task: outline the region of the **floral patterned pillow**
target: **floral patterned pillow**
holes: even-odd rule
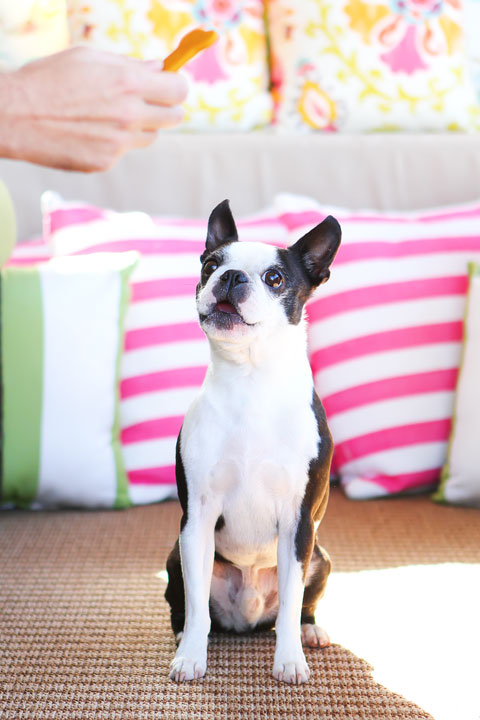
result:
[[[24,0],[18,1],[0,0],[0,70],[6,70],[15,68],[31,60],[67,48],[69,41],[65,0]]]
[[[279,125],[290,129],[334,131],[405,130],[469,130],[474,96],[465,64],[462,0],[269,0],[269,19],[271,36],[272,70]]]
[[[189,62],[183,71],[191,81],[189,95],[185,104],[186,116],[182,129],[206,130],[211,129],[219,130],[249,129],[267,124],[271,121],[272,102],[268,87],[269,79],[263,0],[245,0],[241,3],[230,0],[97,0],[88,4],[83,0],[69,0],[69,19],[72,42],[92,44],[100,48],[121,52],[140,58],[149,59],[166,57],[178,44],[181,38],[195,27],[216,30],[220,36],[218,42]]]

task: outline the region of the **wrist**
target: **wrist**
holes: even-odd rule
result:
[[[19,98],[21,93],[17,78],[18,71],[0,72],[0,102],[2,110],[0,114],[0,157],[12,159],[23,159],[22,154],[22,146],[20,141],[22,133],[21,126],[21,113],[18,112],[19,104]]]

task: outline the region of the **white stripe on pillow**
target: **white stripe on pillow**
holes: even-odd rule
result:
[[[374,353],[319,369],[314,375],[317,382],[322,382],[323,397],[350,393],[369,384],[368,392],[372,392],[372,385],[386,380],[387,389],[392,383],[392,378],[401,377],[406,377],[410,388],[416,376],[423,376],[432,372],[431,368],[435,366],[437,372],[449,371],[457,365],[459,348],[458,343],[439,343],[431,346],[414,347],[378,353]],[[347,385],[345,380],[350,377],[355,379],[351,386]]]
[[[181,417],[179,419],[175,429],[171,429],[167,437],[141,441],[141,439],[133,443],[123,442],[123,450],[125,463],[127,471],[133,474],[138,473],[142,473],[146,468],[144,483],[149,484],[147,479],[150,472],[158,470],[158,475],[162,470],[169,478],[172,466],[174,465],[176,437],[181,425]],[[159,457],[164,461],[159,465]]]
[[[186,405],[190,405],[195,398],[198,392],[197,386],[189,387],[175,388],[157,392],[153,391],[139,395],[135,395],[130,398],[124,398],[122,402],[124,411],[129,417],[134,424],[144,421],[153,420],[158,417],[158,408],[162,407],[166,416],[177,416],[181,415]]]
[[[445,443],[441,441],[436,443],[417,443],[412,445],[385,450],[360,459],[345,463],[342,468],[342,482],[347,491],[348,496],[353,499],[366,499],[384,496],[391,494],[388,486],[385,482],[385,478],[390,476],[391,468],[395,467],[395,493],[419,491],[435,482],[438,476],[438,467],[445,455]]]
[[[122,363],[122,399],[124,395],[123,386],[128,382],[131,387],[133,378],[138,378],[160,372],[164,373],[165,381],[169,387],[180,380],[176,377],[172,378],[171,374],[167,375],[169,371],[187,371],[193,368],[202,368],[203,375],[209,359],[209,349],[204,339],[192,342],[183,342],[163,344],[154,344],[150,346],[125,352]],[[144,377],[143,381],[147,384],[148,378]],[[184,378],[182,372],[181,380],[183,384]],[[198,380],[198,376],[195,382],[199,387]]]
[[[358,429],[360,426],[363,434],[372,433],[383,430],[385,426],[385,417],[394,417],[398,425],[409,425],[413,413],[419,422],[434,421],[442,415],[446,404],[452,404],[453,391],[445,392],[431,393],[426,403],[424,393],[417,395],[411,395],[369,403],[343,412],[334,413],[330,422],[330,428],[335,438],[337,445],[358,436]]]
[[[312,323],[310,336],[313,343],[317,344],[322,337],[328,336],[332,344],[341,343],[352,338],[352,325],[361,328],[361,333],[367,335],[396,330],[406,327],[424,326],[429,324],[461,322],[464,305],[464,298],[459,296],[453,297],[425,298],[419,300],[381,305],[344,312]]]
[[[138,329],[143,327],[147,324],[153,326],[156,324],[168,325],[189,322],[195,309],[195,297],[169,297],[167,298],[147,300],[146,301],[133,303],[129,313],[130,319],[130,329]]]

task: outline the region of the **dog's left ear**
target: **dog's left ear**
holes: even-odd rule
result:
[[[212,252],[220,246],[227,243],[238,241],[238,235],[237,230],[233,216],[231,212],[228,199],[226,199],[214,208],[209,218],[208,223],[206,245],[206,249],[202,257]]]
[[[330,215],[324,221],[311,230],[294,244],[289,251],[297,255],[304,267],[313,286],[316,287],[328,280],[330,276],[330,272],[329,268],[338,250],[341,240],[341,228],[337,220]]]

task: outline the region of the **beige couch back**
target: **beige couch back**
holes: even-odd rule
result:
[[[327,205],[389,210],[408,210],[471,201],[480,197],[480,135],[443,134],[439,135],[295,135],[258,132],[249,134],[195,135],[164,133],[152,148],[131,152],[108,173],[88,174],[55,171],[19,162],[0,160],[0,176],[10,189],[16,207],[20,241],[41,233],[40,196],[44,190],[57,190],[67,199],[80,200],[119,210],[139,210],[159,214],[207,217],[211,209],[221,200],[229,198],[235,215],[245,214],[266,207],[277,192],[293,192],[312,196]]]

